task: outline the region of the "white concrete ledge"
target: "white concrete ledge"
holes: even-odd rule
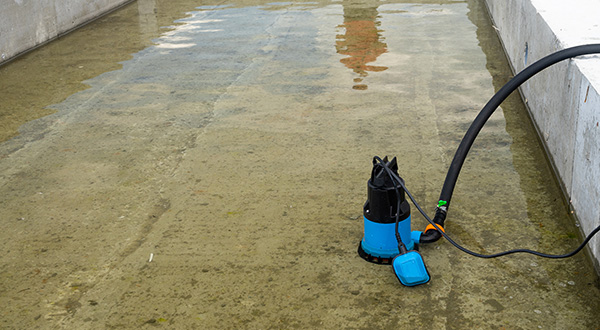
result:
[[[521,87],[521,92],[559,178],[582,231],[585,236],[600,223],[600,54],[562,62],[542,72]],[[485,0],[489,11],[514,71],[519,72],[528,65],[545,56],[558,50],[583,44],[600,43],[600,3],[596,0],[575,0],[571,1],[555,0]],[[588,245],[597,267],[600,263],[600,237],[595,237]]]
[[[7,61],[16,56],[47,42],[129,2],[133,0],[75,0],[71,1],[51,0],[2,0],[0,4],[0,64]]]

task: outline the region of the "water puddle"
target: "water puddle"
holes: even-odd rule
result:
[[[446,171],[461,137],[480,108],[511,75],[483,6],[477,1],[366,1],[264,2],[255,1],[215,2],[142,0],[1,68],[3,86],[22,86],[2,95],[2,106],[19,118],[1,131],[5,140],[0,146],[0,216],[5,225],[0,238],[0,293],[3,328],[215,328],[226,329],[253,328],[435,328],[599,328],[598,277],[585,254],[557,262],[524,255],[482,261],[463,254],[444,240],[420,249],[433,279],[427,286],[402,288],[389,267],[366,263],[355,252],[362,235],[362,210],[373,155],[398,156],[402,178],[428,212],[433,212]],[[445,230],[469,248],[486,253],[521,247],[562,254],[578,245],[580,240],[519,97],[513,97],[492,117],[475,144],[459,180]],[[413,228],[422,230],[426,224],[413,209]],[[65,80],[64,88],[51,82]],[[86,74],[75,74],[93,65]]]
[[[159,33],[154,13],[150,14],[143,1],[136,5],[130,5],[79,30],[75,33],[69,34],[19,58],[8,64],[0,67],[0,99],[2,103],[0,110],[0,142],[16,136],[21,125],[54,112],[48,106],[62,101],[69,96],[89,87],[83,82],[104,72],[121,68],[120,62],[130,59],[132,54],[150,45],[152,38],[156,38]]]

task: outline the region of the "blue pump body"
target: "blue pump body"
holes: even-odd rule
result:
[[[364,252],[374,257],[385,259],[389,258],[390,259],[399,254],[398,243],[395,234],[395,223],[380,223],[364,218],[364,236],[361,242],[362,248]],[[413,250],[415,245],[411,235],[411,218],[409,214],[407,218],[399,222],[398,230],[407,250]]]

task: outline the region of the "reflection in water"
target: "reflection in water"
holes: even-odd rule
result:
[[[157,7],[156,0],[138,0],[137,3],[139,19],[139,23],[140,39],[143,42],[147,42],[147,40],[151,40],[156,37],[159,33],[159,27],[157,17]]]
[[[381,23],[377,20],[378,16],[378,1],[369,3],[356,3],[350,0],[343,1],[344,11],[344,24],[338,26],[345,29],[345,35],[337,35],[336,47],[338,54],[348,55],[350,56],[339,61],[359,75],[359,77],[354,79],[355,84],[352,89],[364,90],[368,88],[366,84],[360,84],[368,74],[367,71],[378,72],[388,69],[384,66],[379,66],[367,65],[367,63],[376,61],[377,57],[387,51],[387,47],[386,43],[382,42],[384,38],[381,36],[379,27]]]

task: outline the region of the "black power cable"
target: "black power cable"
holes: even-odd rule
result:
[[[376,156],[374,158],[381,164],[392,181],[397,192],[397,196],[401,196],[398,191],[398,186],[402,187],[414,205],[428,222],[433,225],[440,234],[453,245],[460,250],[475,257],[484,258],[494,258],[516,253],[529,253],[541,257],[555,259],[568,258],[578,253],[589,241],[596,234],[600,231],[600,226],[596,227],[576,249],[569,253],[560,255],[547,254],[527,249],[515,249],[488,255],[474,252],[460,245],[453,240],[426,214],[398,176],[388,168],[384,161],[380,157]],[[396,233],[399,244],[402,244],[398,232],[398,217],[396,220]]]

